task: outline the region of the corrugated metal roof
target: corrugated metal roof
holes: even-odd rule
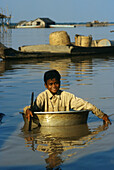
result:
[[[54,21],[48,18],[39,18],[42,20],[46,22],[54,22]]]
[[[56,23],[54,21],[48,18],[38,18],[34,20],[34,21],[38,19],[39,19],[47,23]]]

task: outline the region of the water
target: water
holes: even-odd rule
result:
[[[113,145],[114,137],[114,56],[93,56],[66,58],[43,59],[37,60],[39,59],[16,61],[0,61],[0,112],[5,114],[0,124],[0,169],[44,169],[48,168],[69,169],[114,169],[114,143]],[[112,123],[108,128],[104,128],[102,121],[90,112],[87,125],[61,128],[38,128],[30,132],[22,130],[24,123],[22,116],[19,112],[23,110],[23,107],[29,104],[32,91],[35,93],[35,97],[45,89],[43,79],[44,72],[53,68],[58,70],[62,76],[61,88],[87,100],[95,105],[109,115]],[[20,29],[8,30],[5,34],[0,33],[0,41],[9,47],[16,49],[21,45],[42,44],[49,42],[48,38],[50,33],[57,30],[63,30],[59,28],[57,29]],[[114,39],[114,34],[109,31],[114,30],[114,26],[109,27],[89,28],[84,27],[70,28],[63,29],[67,31],[73,42],[75,34],[92,35],[94,39],[105,38],[112,40]]]

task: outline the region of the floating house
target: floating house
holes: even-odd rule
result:
[[[42,27],[43,28],[47,28],[51,25],[54,25],[55,23],[55,22],[48,18],[38,18],[32,22],[32,25],[36,25]]]
[[[19,28],[47,28],[51,26],[49,25],[55,25],[55,22],[48,18],[38,18],[32,21],[30,21],[26,22],[28,21],[19,22],[16,27]]]
[[[104,26],[108,26],[108,22],[100,22],[97,20],[94,21],[85,23],[87,24],[85,25],[88,27],[93,27]]]

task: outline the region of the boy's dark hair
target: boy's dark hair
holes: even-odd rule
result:
[[[44,73],[44,80],[45,84],[47,84],[47,80],[51,79],[52,80],[54,78],[59,81],[60,81],[61,76],[57,70],[50,70]]]

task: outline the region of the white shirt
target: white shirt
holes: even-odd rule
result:
[[[82,99],[75,96],[75,95],[68,92],[59,90],[57,93],[58,94],[53,95],[49,90],[45,90],[45,91],[39,94],[36,99],[34,105],[33,109],[34,111],[38,111],[38,110],[47,112],[48,111],[54,111],[52,112],[59,111],[69,111],[71,109],[79,111],[80,110],[89,110],[93,112],[97,117],[102,118],[104,115],[104,113],[95,106],[88,102]],[[24,109],[24,113],[25,112],[28,107],[25,107]]]

